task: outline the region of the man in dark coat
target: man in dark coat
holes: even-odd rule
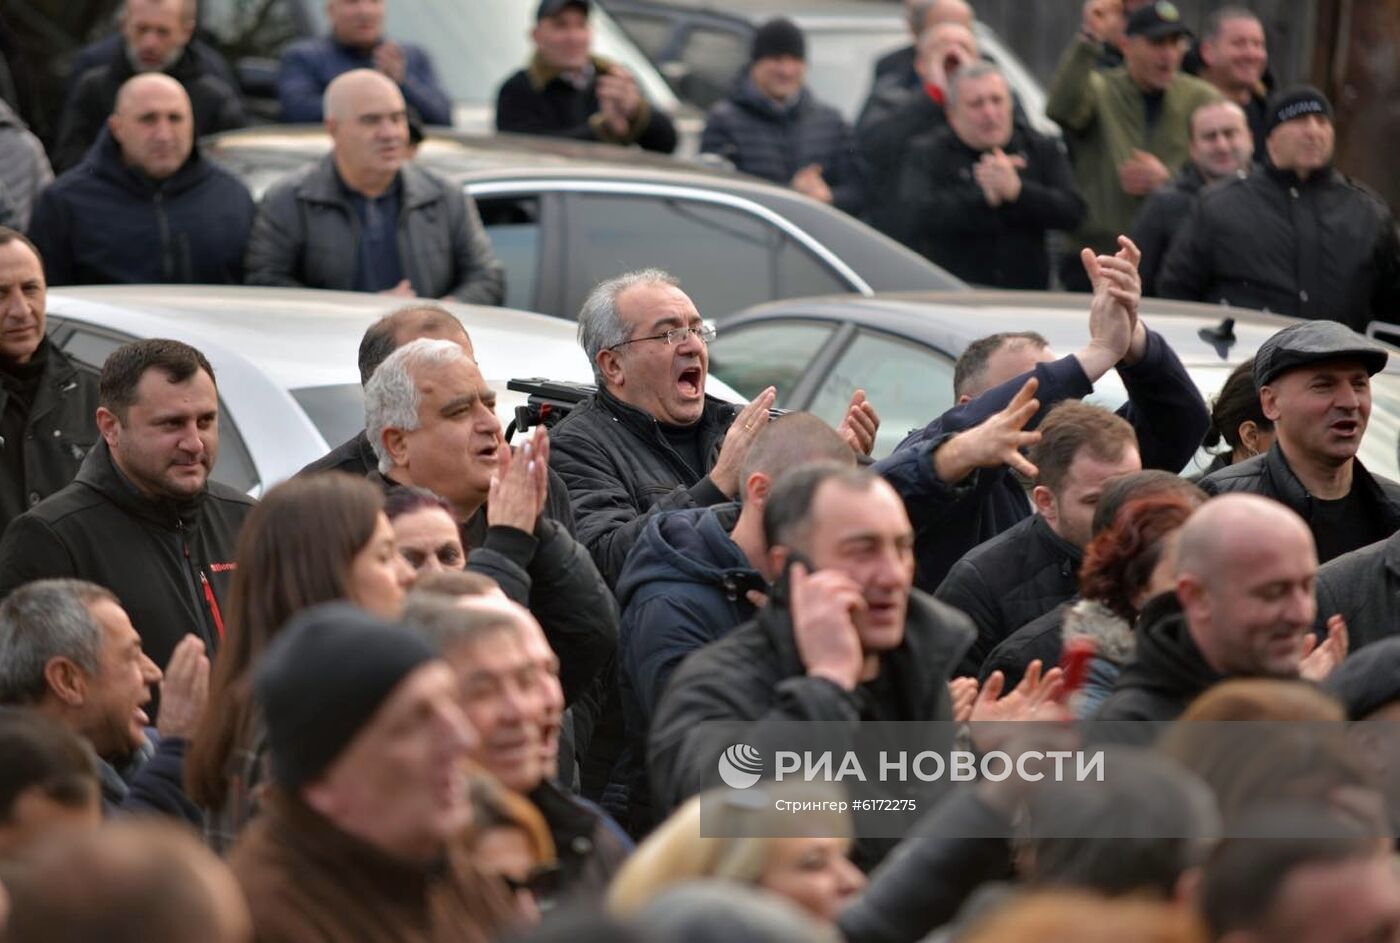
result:
[[[936,455],[945,441],[1006,408],[1031,375],[1039,382],[1034,395],[1041,406],[1026,426],[1033,430],[1049,409],[1062,400],[1087,396],[1101,377],[1116,367],[1128,393],[1128,402],[1117,412],[1135,428],[1143,467],[1179,471],[1195,453],[1209,424],[1209,416],[1199,391],[1163,338],[1129,316],[1124,300],[1136,307],[1135,297],[1140,288],[1136,274],[1136,247],[1112,257],[1097,257],[1089,322],[1090,341],[1079,353],[1056,360],[1041,336],[1032,332],[995,335],[971,344],[959,359],[953,389],[960,403],[905,439],[895,452],[875,465],[903,497],[917,534],[918,587],[933,592],[952,565],[971,549],[1031,515],[1023,488],[1007,468],[978,471],[964,479],[941,478]]]
[[[788,472],[775,486],[764,512],[764,528],[774,566],[786,568],[770,602],[754,619],[688,658],[675,674],[659,705],[650,735],[649,768],[659,810],[668,810],[715,782],[716,764],[737,731],[724,727],[743,724],[743,741],[767,757],[782,746],[783,730],[792,721],[825,721],[854,730],[858,721],[950,721],[953,716],[947,681],[974,635],[967,618],[955,610],[913,590],[913,533],[897,494],[869,470],[816,463]],[[857,842],[855,857],[865,868],[876,864],[892,843],[869,839]],[[841,743],[824,745],[840,756]]]
[[[108,123],[80,165],[65,173],[44,191],[34,210],[29,234],[42,253],[50,285],[131,283],[237,284],[242,281],[244,252],[253,221],[254,205],[247,188],[233,176],[204,157],[195,141],[189,99],[180,83],[162,74],[142,74],[123,85]]]
[[[146,73],[165,74],[178,81],[186,90],[192,107],[193,123],[197,137],[244,126],[247,122],[238,92],[224,77],[209,69],[204,60],[189,48],[195,24],[186,14],[184,0],[126,0],[122,15],[122,42],[112,50],[106,61],[89,69],[78,77],[66,102],[58,136],[52,152],[54,167],[61,172],[77,165],[96,140],[114,109],[120,88],[135,75]]]
[[[1075,190],[1069,162],[1060,144],[1032,130],[1015,126],[1010,88],[1001,72],[992,64],[976,62],[956,70],[944,91],[948,127],[911,143],[902,170],[898,204],[908,220],[900,227],[917,251],[964,280],[988,287],[1046,289],[1051,278],[1045,237],[1048,230],[1070,231],[1077,227],[1086,208]]]
[[[96,439],[97,377],[79,368],[48,341],[45,331],[46,309],[46,283],[39,251],[20,233],[0,227],[0,532],[11,519],[70,483]]]
[[[1093,717],[1097,721],[1172,721],[1200,694],[1225,678],[1246,677],[1323,679],[1346,657],[1346,629],[1334,621],[1327,639],[1306,655],[1316,609],[1313,585],[1318,566],[1310,532],[1298,516],[1275,501],[1254,495],[1229,495],[1206,503],[1190,517],[1177,536],[1176,591],[1160,594],[1145,605],[1138,625],[1136,654],[1119,675],[1116,687]]]
[[[417,45],[390,41],[383,32],[386,2],[359,2],[355,0],[330,0],[325,4],[330,29],[327,36],[301,40],[282,52],[277,82],[281,121],[291,123],[319,123],[324,120],[323,97],[330,84],[341,74],[358,69],[372,69],[382,74],[398,87],[407,105],[425,125],[452,125],[452,101],[440,84],[428,53]],[[409,4],[413,0],[397,0]]]
[[[677,136],[672,122],[640,93],[635,79],[622,65],[591,54],[590,0],[541,0],[536,12],[536,24],[531,34],[536,50],[528,66],[514,73],[502,85],[497,96],[496,125],[498,131],[561,137],[621,145],[635,144],[646,150],[669,153],[676,148]]]
[[[1095,507],[1109,480],[1142,470],[1134,430],[1125,420],[1097,406],[1071,401],[1055,406],[1040,425],[1041,438],[1027,456],[1037,470],[1031,498],[1037,512],[971,551],[953,565],[934,597],[970,615],[979,634],[959,672],[976,675],[988,654],[1017,629],[1071,598],[1077,590],[1079,567],[1090,536]]]
[[[731,96],[712,107],[701,140],[701,152],[726,158],[739,170],[792,188],[805,195],[858,216],[864,208],[865,190],[851,129],[835,108],[816,100],[805,82],[807,66],[805,37],[792,21],[779,17],[763,24],[754,34],[747,74]]]
[[[1390,538],[1336,557],[1320,568],[1316,588],[1318,604],[1316,630],[1324,632],[1326,620],[1335,614],[1340,614],[1347,624],[1351,650],[1400,634],[1400,530]]]
[[[86,456],[75,481],[12,521],[0,541],[0,596],[34,579],[75,576],[115,592],[139,633],[143,647],[156,664],[168,664],[181,638],[195,634],[210,654],[216,653],[224,632],[223,610],[236,564],[235,548],[239,529],[254,503],[246,495],[208,479],[218,455],[218,396],[212,368],[200,352],[177,341],[155,339],[128,343],[110,355],[103,367],[96,421],[102,439]]]
[[[625,560],[651,515],[662,510],[713,506],[731,501],[739,494],[741,469],[775,399],[772,387],[742,408],[705,395],[710,333],[695,306],[669,274],[655,269],[628,273],[599,284],[584,303],[579,316],[579,339],[598,379],[598,392],[578,405],[551,432],[554,466],[567,484],[581,542],[588,548],[608,584],[615,585]],[[860,390],[856,392],[837,431],[859,454],[868,454],[874,443],[879,418]]]
[[[326,129],[334,142],[330,155],[274,184],[263,197],[247,248],[248,284],[361,291],[406,297],[449,298],[468,303],[498,304],[504,295],[504,271],[494,254],[473,201],[456,185],[408,161],[408,125],[403,95],[391,80],[374,70],[358,69],[335,77],[327,92]]]
[[[1199,483],[1209,495],[1236,492],[1260,494],[1284,503],[1308,523],[1315,540],[1319,560],[1324,563],[1343,554],[1387,538],[1400,529],[1400,485],[1369,473],[1356,456],[1366,431],[1371,409],[1370,377],[1384,368],[1388,358],[1387,350],[1332,320],[1294,324],[1270,337],[1255,354],[1253,373],[1264,415],[1275,424],[1276,440],[1267,452],[1212,473]]]
[[[1316,89],[1302,86],[1280,93],[1271,102],[1267,120],[1266,159],[1262,170],[1203,193],[1187,224],[1177,236],[1159,274],[1158,287],[1161,297],[1206,301],[1267,310],[1292,317],[1337,320],[1363,332],[1370,320],[1392,320],[1400,304],[1400,241],[1391,211],[1377,195],[1332,167],[1335,139],[1330,102]]]
[[[1243,110],[1233,102],[1219,101],[1199,106],[1190,116],[1190,161],[1169,183],[1151,193],[1144,201],[1133,222],[1131,237],[1142,252],[1141,270],[1144,295],[1155,295],[1158,272],[1175,236],[1191,213],[1201,190],[1209,183],[1249,173],[1251,165],[1251,139]]]

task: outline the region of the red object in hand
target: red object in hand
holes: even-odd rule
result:
[[[1087,678],[1089,666],[1097,651],[1097,645],[1094,640],[1083,636],[1078,636],[1067,641],[1064,645],[1060,665],[1063,672],[1063,690],[1061,700],[1066,700],[1083,686]]]

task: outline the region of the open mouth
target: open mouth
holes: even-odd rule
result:
[[[1333,432],[1339,435],[1347,437],[1353,436],[1358,434],[1360,429],[1360,423],[1354,420],[1341,420],[1336,422],[1332,423],[1331,428]]]
[[[474,453],[474,456],[477,461],[491,463],[496,463],[499,459],[499,446],[495,443],[478,448]]]
[[[703,371],[697,366],[687,368],[680,373],[677,382],[678,390],[682,397],[689,399],[700,398],[703,394]]]
[[[140,707],[133,709],[132,718],[139,727],[144,728],[150,724],[150,720],[148,714]]]

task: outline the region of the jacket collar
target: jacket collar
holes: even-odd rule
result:
[[[749,110],[774,120],[784,120],[792,118],[802,110],[811,97],[805,85],[791,102],[783,103],[777,102],[759,90],[750,77],[744,76],[740,81],[734,99],[736,103]]]
[[[308,202],[335,205],[344,208],[347,213],[351,212],[350,205],[344,193],[344,186],[339,177],[332,152],[325,155],[296,187],[297,197]],[[404,211],[424,206],[437,201],[441,198],[441,193],[424,172],[407,160],[400,168],[399,179],[401,186],[401,206]]]
[[[1292,470],[1282,449],[1281,443],[1276,439],[1268,452],[1245,461],[1263,463],[1281,500],[1306,520],[1310,519],[1313,498],[1301,481]],[[1352,491],[1359,491],[1378,513],[1385,513],[1394,518],[1399,517],[1390,509],[1392,503],[1376,480],[1363,465],[1358,457],[1353,457]]]
[[[648,443],[655,443],[671,452],[670,446],[665,441],[658,421],[648,413],[619,399],[600,384],[596,392],[597,402],[626,428]],[[734,406],[705,393],[703,410],[699,422],[702,441],[708,443],[713,438],[715,446],[739,409]],[[707,469],[696,469],[700,475],[706,474]]]
[[[1337,173],[1330,163],[1314,172],[1305,180],[1299,177],[1294,171],[1281,169],[1275,166],[1266,154],[1262,165],[1264,174],[1280,186],[1285,188],[1312,189],[1321,187],[1332,182]]]
[[[1226,678],[1208,664],[1191,635],[1186,616],[1174,591],[1166,591],[1147,601],[1140,615],[1137,631],[1136,659],[1129,667],[1136,680],[1145,687],[1189,697]]]
[[[1077,568],[1083,557],[1083,551],[1055,533],[1043,516],[1037,513],[1031,516],[1030,531],[1032,538],[1039,542],[1056,556],[1067,559]]]
[[[542,92],[547,85],[557,79],[562,79],[563,71],[545,63],[540,53],[536,51],[532,56],[525,71],[528,80],[533,90],[537,93]],[[595,74],[607,72],[612,68],[613,63],[609,59],[591,54],[588,61]]]
[[[144,198],[153,198],[158,194],[175,196],[189,190],[214,171],[212,166],[203,159],[199,144],[195,142],[185,163],[169,177],[158,181],[151,178],[141,171],[126,164],[117,143],[105,125],[83,160],[90,166],[92,174]]]
[[[144,495],[117,469],[105,440],[99,437],[95,446],[89,451],[74,480],[100,493],[128,514],[166,529],[175,530],[197,526],[208,488],[188,500],[154,499]]]

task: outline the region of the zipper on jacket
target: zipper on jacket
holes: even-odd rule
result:
[[[177,519],[176,527],[186,564],[185,574],[192,596],[196,613],[201,613],[200,624],[200,635],[206,646],[206,653],[212,656],[214,639],[209,630],[208,622],[211,618],[216,625],[219,638],[222,639],[223,631],[222,621],[212,591],[203,572],[194,563],[185,535],[185,527],[183,521]],[[204,583],[204,597],[202,600],[199,583]],[[198,583],[191,576],[192,571],[198,576]]]
[[[163,273],[168,281],[174,281],[174,266],[170,241],[169,221],[164,206],[163,193],[158,189],[153,199],[160,236]]]

